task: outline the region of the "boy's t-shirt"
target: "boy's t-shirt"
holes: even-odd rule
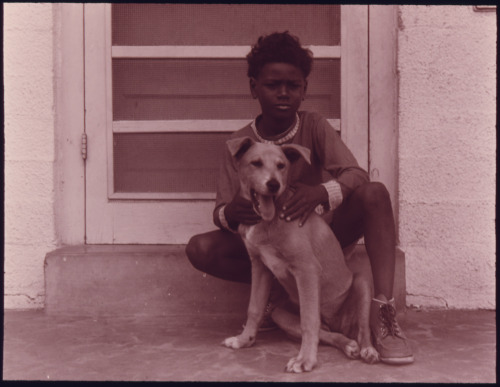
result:
[[[289,179],[290,183],[298,182],[309,185],[318,185],[332,180],[337,182],[342,193],[339,204],[345,198],[357,187],[369,181],[368,173],[359,166],[352,153],[343,142],[336,131],[322,115],[312,112],[303,111],[298,112],[299,124],[296,133],[289,140],[292,128],[276,138],[263,138],[277,143],[281,139],[287,139],[284,143],[301,145],[311,150],[311,165],[301,158],[290,166]],[[219,218],[219,211],[222,206],[230,202],[239,190],[240,184],[234,160],[226,146],[218,176],[216,203],[214,211],[214,221]],[[255,121],[232,134],[229,138],[235,138],[249,136],[259,143],[262,138],[256,131]]]

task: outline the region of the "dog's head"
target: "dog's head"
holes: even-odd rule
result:
[[[237,168],[241,186],[241,195],[247,199],[252,201],[255,210],[265,221],[269,221],[273,219],[275,215],[275,201],[286,189],[290,164],[302,157],[310,164],[310,150],[300,145],[292,144],[287,144],[280,146],[256,142],[250,137],[234,138],[227,141],[227,145],[230,152],[235,161]]]

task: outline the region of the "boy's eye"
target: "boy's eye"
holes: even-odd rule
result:
[[[254,161],[252,161],[251,164],[252,165],[259,168],[263,166],[263,165],[262,161],[258,160]]]
[[[277,166],[278,169],[280,170],[284,169],[286,165],[283,163],[278,163]]]
[[[299,89],[302,85],[299,83],[286,83],[285,86],[287,89],[292,90],[294,91]],[[269,89],[274,90],[280,87],[281,86],[280,83],[266,83],[265,86],[266,87]]]

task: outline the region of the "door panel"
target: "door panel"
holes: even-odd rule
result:
[[[238,33],[227,34],[228,25],[219,24],[208,18],[195,22],[198,14],[186,10],[194,5],[85,4],[85,123],[88,147],[86,166],[86,225],[87,243],[186,243],[190,236],[213,229],[212,217],[215,195],[215,182],[221,147],[228,135],[252,120],[259,111],[257,103],[251,99],[247,86],[245,56],[254,40],[261,34],[272,32],[259,29],[247,15],[287,12],[292,23],[280,27],[298,35],[303,44],[309,45],[315,56],[315,63],[303,109],[319,111],[336,127],[363,167],[368,168],[367,41],[367,6],[348,6],[242,5],[238,8],[230,5],[203,5],[210,14],[220,15],[220,8],[235,14],[233,24],[239,24]],[[191,23],[195,31],[175,35],[162,29],[177,27],[177,31],[186,23]],[[137,21],[137,15],[146,15],[148,23]],[[173,24],[167,27],[169,17]],[[211,31],[208,37],[205,28]]]

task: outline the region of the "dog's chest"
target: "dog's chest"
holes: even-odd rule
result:
[[[261,223],[258,224],[249,226],[245,225],[240,225],[238,230],[240,234],[245,242],[250,244],[255,245],[269,244],[271,240],[271,237],[268,226]]]
[[[288,266],[288,262],[281,252],[280,247],[276,245],[275,237],[273,236],[268,227],[261,227],[264,225],[260,224],[255,226],[246,226],[242,229],[240,229],[240,233],[252,259],[260,259],[273,273],[278,279],[283,279],[289,276]]]

